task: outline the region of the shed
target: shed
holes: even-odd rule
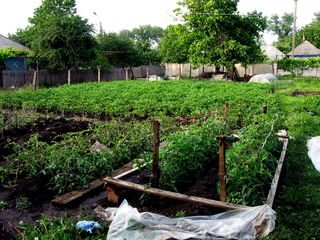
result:
[[[5,62],[5,69],[7,70],[18,71],[22,71],[27,70],[27,63],[25,58],[17,56],[17,57],[7,59]],[[26,51],[30,51],[32,50],[26,47],[16,42],[11,40],[4,36],[0,34],[0,49],[7,49],[9,48],[22,50]]]
[[[294,49],[294,58],[308,58],[319,57],[320,55],[320,50],[308,41],[306,40],[303,41],[303,42]],[[288,56],[292,56],[292,51],[287,54]]]
[[[274,60],[283,59],[286,55],[278,49],[272,45],[263,45],[262,44],[261,49],[264,53],[269,59]]]

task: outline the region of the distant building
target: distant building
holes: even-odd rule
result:
[[[294,58],[309,58],[320,57],[320,50],[308,41],[306,40],[304,40],[301,44],[294,49]],[[292,51],[287,54],[289,56],[287,57],[292,57]]]
[[[6,66],[5,70],[18,71],[22,71],[27,70],[27,62],[25,57],[21,57],[17,56],[16,57],[10,58],[5,61],[5,66]],[[22,50],[26,51],[30,51],[32,50],[16,42],[11,40],[0,34],[0,49],[7,49],[9,48]]]
[[[282,52],[272,45],[263,45],[262,44],[261,49],[266,56],[271,60],[275,60],[282,59],[287,56]]]

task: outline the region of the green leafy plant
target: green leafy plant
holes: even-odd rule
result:
[[[17,210],[22,211],[27,209],[31,207],[31,203],[28,197],[27,197],[23,195],[22,195],[16,199],[16,207],[15,205],[16,209],[19,209]]]

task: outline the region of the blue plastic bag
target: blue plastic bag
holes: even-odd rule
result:
[[[92,230],[95,228],[101,228],[101,225],[99,223],[92,221],[79,221],[76,225],[77,227],[86,231],[92,233]]]

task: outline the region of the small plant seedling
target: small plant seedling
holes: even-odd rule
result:
[[[0,201],[0,211],[4,210],[8,205],[8,203],[4,201]]]
[[[181,217],[185,217],[186,215],[186,211],[180,210],[182,211],[178,211],[175,216],[175,217],[180,218]]]
[[[16,209],[19,209],[17,210],[22,211],[28,209],[31,205],[31,204],[28,197],[22,195],[21,197],[20,195],[20,197],[16,199]]]

